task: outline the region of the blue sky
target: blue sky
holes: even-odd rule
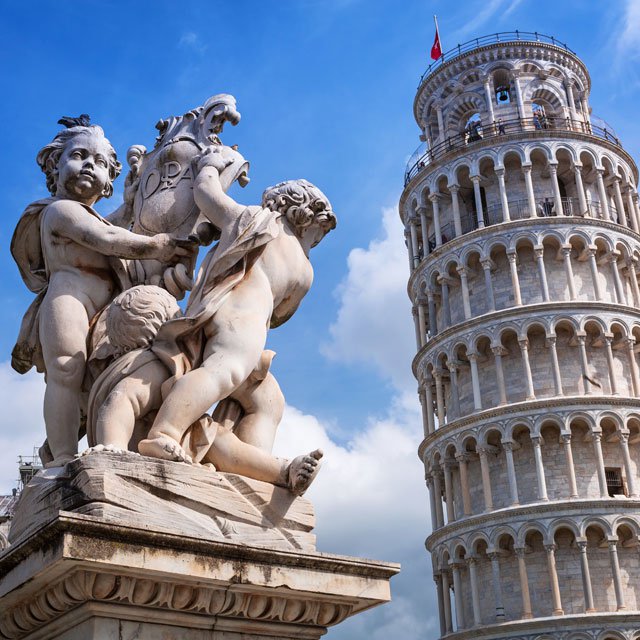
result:
[[[640,1],[628,0],[610,2],[529,0],[435,1],[350,0],[174,2],[42,1],[35,3],[3,2],[0,41],[4,100],[0,104],[2,126],[0,260],[4,275],[0,285],[0,398],[4,412],[0,424],[0,492],[13,486],[16,456],[42,441],[44,430],[40,416],[41,378],[14,374],[7,363],[20,320],[31,299],[7,250],[18,215],[28,203],[47,194],[34,155],[56,134],[58,117],[86,112],[103,127],[123,161],[129,144],[153,145],[156,120],[194,108],[216,92],[234,93],[243,121],[223,134],[223,142],[238,145],[252,165],[250,186],[232,192],[241,203],[258,203],[263,188],[283,179],[306,177],[326,192],[338,216],[339,225],[312,254],[317,279],[296,317],[271,335],[269,345],[278,352],[274,367],[289,404],[277,446],[284,455],[321,444],[327,451],[326,466],[309,495],[317,505],[319,549],[404,562],[404,572],[394,580],[394,602],[329,632],[330,639],[401,637],[406,640],[438,636],[430,566],[422,546],[428,529],[428,500],[416,449],[421,432],[414,383],[408,369],[414,345],[406,288],[407,260],[395,207],[401,191],[404,165],[420,141],[411,108],[418,80],[427,64],[434,33],[432,15],[438,13],[443,49],[498,30],[540,31],[567,43],[587,63],[592,79],[592,111],[612,124],[633,157],[640,156],[637,98],[640,87]],[[98,207],[106,214],[121,202],[123,175],[116,184],[115,196]]]

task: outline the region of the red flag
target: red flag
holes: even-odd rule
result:
[[[437,24],[436,26],[436,30],[434,42],[431,49],[431,58],[434,60],[438,60],[442,56],[442,52],[440,39]]]

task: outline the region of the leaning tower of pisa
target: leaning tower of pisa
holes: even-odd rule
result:
[[[606,640],[640,638],[640,386],[638,359],[640,329],[638,169],[612,129],[590,112],[589,97],[591,81],[585,65],[569,47],[540,33],[499,33],[461,45],[430,66],[420,81],[413,108],[423,143],[409,163],[400,205],[410,263],[409,293],[413,306],[418,350],[413,363],[423,410],[424,438],[418,449],[429,490],[433,530],[427,539],[438,596],[441,635],[457,639]]]

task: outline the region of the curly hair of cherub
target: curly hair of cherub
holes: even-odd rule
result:
[[[109,198],[113,193],[113,182],[121,172],[122,166],[118,160],[116,153],[101,127],[97,125],[78,125],[61,130],[50,143],[46,145],[38,152],[36,160],[41,169],[45,174],[47,188],[52,195],[56,195],[57,183],[57,167],[61,156],[67,144],[78,135],[96,135],[102,137],[109,147],[110,151],[108,159],[109,180],[102,195]]]
[[[281,182],[265,190],[262,197],[262,206],[269,209],[283,213],[288,221],[298,234],[311,225],[316,225],[323,229],[325,234],[336,227],[336,217],[326,196],[316,186],[304,179],[298,179]]]
[[[181,311],[175,298],[166,290],[153,285],[139,285],[127,290],[117,296],[109,306],[106,313],[106,327],[110,342],[118,354],[125,353],[132,350],[149,346],[160,328],[166,321],[181,315]]]

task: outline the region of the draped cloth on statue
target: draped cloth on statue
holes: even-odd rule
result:
[[[47,290],[50,275],[43,247],[41,225],[42,214],[48,205],[60,200],[60,198],[50,197],[33,202],[26,207],[17,224],[12,238],[10,248],[23,280],[28,288],[37,295],[27,310],[22,321],[17,341],[12,352],[12,367],[20,373],[25,373],[35,366],[38,372],[45,372],[45,368],[39,336],[39,310]],[[111,257],[110,262],[115,284],[122,290],[128,287],[129,281],[123,259]],[[78,202],[90,214],[110,227],[109,222],[100,216],[92,207]]]
[[[172,373],[172,377],[162,390],[165,396],[175,380],[201,365],[205,339],[205,328],[234,287],[242,281],[251,265],[259,256],[266,244],[278,236],[281,228],[278,219],[281,214],[259,206],[247,206],[234,222],[231,230],[223,235],[217,245],[211,249],[203,262],[194,288],[189,298],[185,316],[168,321],[160,329],[151,348]]]

